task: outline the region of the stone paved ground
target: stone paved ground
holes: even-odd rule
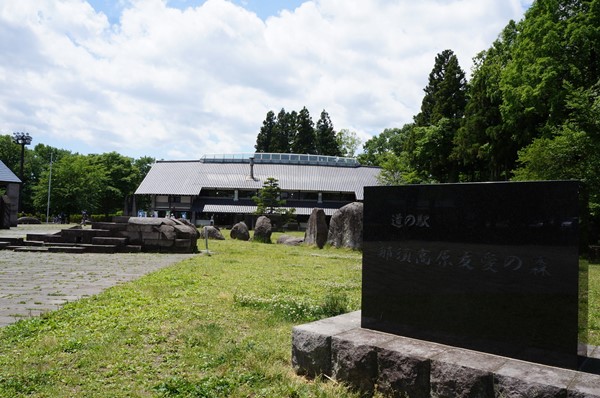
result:
[[[117,254],[76,254],[33,252],[16,252],[0,250],[0,327],[15,322],[20,319],[39,315],[45,312],[55,310],[65,303],[96,294],[114,285],[133,280],[161,268],[194,256],[193,254],[155,254],[151,253]],[[57,232],[61,225],[30,225],[14,227],[8,230],[0,230],[0,237],[23,237],[28,233],[50,233]]]

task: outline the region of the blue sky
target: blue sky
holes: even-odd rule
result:
[[[271,16],[277,16],[283,10],[288,10],[292,11],[304,2],[304,0],[232,0],[232,2],[254,13],[260,18],[264,20]],[[126,0],[88,0],[89,4],[98,12],[103,12],[108,18],[111,24],[118,23],[121,12],[126,3]],[[187,8],[200,6],[207,0],[167,0],[168,7],[176,8],[182,10]]]
[[[305,106],[316,123],[322,110],[327,110],[336,130],[347,129],[356,133],[363,142],[387,128],[403,127],[418,112],[436,55],[451,48],[468,75],[474,55],[488,48],[511,19],[522,20],[531,0],[93,0],[16,0],[0,2],[0,135],[22,130],[33,136],[33,145],[40,143],[85,154],[115,151],[131,157],[150,156],[160,159],[198,159],[204,154],[251,153],[267,111],[299,111]]]

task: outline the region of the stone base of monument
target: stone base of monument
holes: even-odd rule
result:
[[[390,334],[361,328],[361,313],[359,311],[294,327],[292,338],[292,364],[297,374],[312,377],[323,375],[348,385],[368,395],[377,391],[385,396],[418,398],[425,397],[555,397],[600,398],[600,375],[588,372],[599,371],[600,347],[588,347],[588,358],[582,358],[583,371],[568,370],[415,339]]]

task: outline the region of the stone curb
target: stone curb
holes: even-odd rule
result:
[[[322,374],[347,384],[353,389],[369,395],[377,391],[386,396],[397,397],[495,397],[600,398],[600,375],[559,368],[428,342],[360,328],[361,311],[351,313],[294,327],[292,333],[292,365],[297,374],[315,377]],[[600,352],[592,347],[589,353]]]

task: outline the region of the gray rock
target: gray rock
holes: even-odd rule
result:
[[[247,241],[250,239],[250,235],[249,230],[247,226],[244,222],[239,222],[233,226],[230,232],[230,237],[233,239],[238,240]]]
[[[378,357],[378,362],[379,372],[377,384],[377,389],[385,396],[402,398],[407,396],[413,398],[430,398],[430,391],[429,378],[430,374],[430,362],[428,359],[415,356],[407,355],[397,351],[384,349],[379,352]]]
[[[567,397],[567,391],[568,390],[549,385],[529,383],[518,379],[509,378],[495,375],[495,389],[498,396],[509,398],[540,397]]]
[[[430,381],[431,395],[440,398],[494,398],[494,378],[492,373],[483,370],[464,367],[451,363],[435,361],[432,360]]]
[[[271,243],[272,227],[271,222],[269,218],[264,216],[260,216],[257,220],[254,231],[254,235],[253,240],[264,243]]]
[[[198,239],[200,235],[199,231],[194,227],[192,227],[185,225],[177,225],[173,227],[175,231],[178,239]]]
[[[332,217],[329,228],[328,241],[331,245],[338,248],[343,247],[354,249],[361,249],[363,237],[363,203],[355,202],[347,205],[337,210]]]
[[[328,237],[328,228],[325,213],[323,209],[318,208],[314,208],[309,218],[305,234],[304,241],[307,245],[316,245],[320,249],[322,249],[327,241]]]
[[[288,235],[281,235],[277,240],[276,244],[282,244],[292,246],[297,246],[303,243],[305,239],[298,237],[296,237]]]
[[[342,381],[348,384],[351,388],[369,396],[373,395],[378,372],[377,355],[377,351],[370,343],[369,338],[361,338],[360,334],[370,334],[365,330],[354,330],[337,336],[333,336],[331,342],[332,376],[335,380]],[[349,338],[341,337],[350,335]]]
[[[174,226],[175,231],[177,235],[177,239],[190,239],[192,246],[195,246],[200,236],[200,233],[196,227],[192,223],[185,219],[178,219],[174,221],[178,224]]]
[[[164,224],[173,226],[177,224],[175,221],[169,218],[165,218],[143,217],[130,217],[127,221],[129,225],[144,225],[159,226]]]
[[[213,226],[204,226],[200,231],[200,238],[205,239],[208,235],[208,239],[217,240],[225,240],[225,239],[221,232],[217,227]]]
[[[319,375],[331,375],[331,336],[326,334],[316,333],[309,327],[300,326],[292,329],[292,368],[300,375],[305,375],[309,377],[315,377]]]
[[[176,239],[177,235],[176,230],[175,232],[175,227],[170,225],[161,225],[158,230],[159,230],[160,234],[160,239],[168,240],[172,240]]]
[[[292,331],[292,365],[297,374],[306,375],[310,377],[314,377],[321,374],[331,376],[331,336],[355,329],[359,327],[361,322],[360,311],[356,311],[351,313],[325,319],[294,327]]]

